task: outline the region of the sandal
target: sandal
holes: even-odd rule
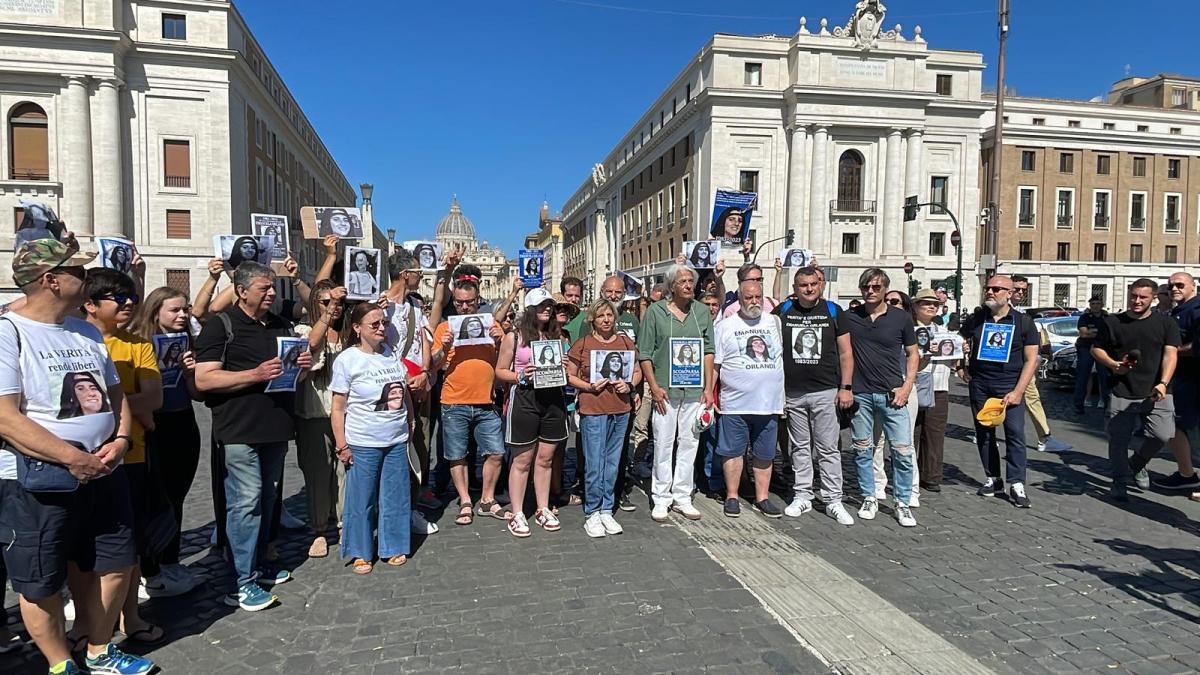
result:
[[[373,569],[373,563],[369,561],[360,558],[356,558],[352,563],[352,571],[356,574],[362,575],[369,574]]]
[[[494,500],[482,501],[477,504],[476,509],[476,513],[481,516],[485,516],[507,521],[506,513],[501,505]]]
[[[145,645],[155,645],[161,643],[165,637],[165,630],[158,626],[148,623],[146,627],[126,634],[126,639]]]
[[[386,560],[386,563],[391,566],[400,566],[404,565],[407,561],[407,556],[403,554],[399,554],[391,557]]]
[[[308,557],[313,558],[325,558],[328,554],[328,542],[324,536],[317,536],[313,541],[308,551]]]
[[[471,503],[460,504],[459,512],[455,520],[456,525],[464,526],[472,524],[474,516]]]

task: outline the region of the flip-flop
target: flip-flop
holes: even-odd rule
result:
[[[145,645],[155,645],[163,641],[166,635],[165,630],[158,626],[149,623],[146,628],[140,629],[131,633],[127,633],[127,640],[133,641]],[[156,638],[155,631],[158,631]]]
[[[356,574],[362,575],[369,574],[373,569],[373,563],[363,559],[355,559],[352,564],[352,571]]]
[[[392,556],[386,560],[386,564],[393,566],[401,566],[405,564],[408,560],[406,555],[401,554],[401,555]]]

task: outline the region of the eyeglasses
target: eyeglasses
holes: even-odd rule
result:
[[[140,300],[139,296],[135,294],[125,295],[127,294],[108,294],[94,298],[94,300],[109,300],[115,302],[118,306],[122,306],[127,303],[138,304]]]
[[[744,282],[761,282],[762,280],[762,276],[758,276],[760,277],[748,277],[742,280]]]
[[[378,321],[364,324],[367,328],[376,329],[384,325],[385,322],[382,320]]]
[[[460,300],[454,299],[452,302],[455,307],[470,307],[474,305],[478,302],[478,298],[473,298],[468,300]]]
[[[1007,292],[1011,292],[1011,288],[999,286],[987,286],[986,290],[993,293],[997,293],[1003,291]]]
[[[342,300],[339,299],[337,300],[330,298],[319,300],[319,304],[323,306],[327,306],[332,303],[339,305],[343,304]]]
[[[901,306],[903,301],[899,298],[894,298],[886,300],[887,304],[895,306]]]
[[[1170,284],[1171,288],[1178,289],[1184,289],[1187,285],[1183,282],[1172,282]]]
[[[860,286],[860,290],[878,291],[883,289],[885,287],[881,284],[868,284]]]

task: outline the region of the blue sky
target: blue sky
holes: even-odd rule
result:
[[[241,0],[237,6],[353,185],[374,183],[377,220],[398,230],[397,240],[431,235],[455,193],[480,236],[515,256],[525,234],[533,230],[543,198],[557,211],[655,97],[715,32],[793,35],[803,14],[814,29],[823,15],[834,25],[844,22],[854,7],[853,0],[762,0],[755,2],[722,0],[446,0],[435,2],[289,0]],[[1013,0],[1007,82],[1022,95],[1085,99],[1100,95],[1129,68],[1134,75],[1177,72],[1200,77],[1193,51],[1195,25],[1166,2]],[[988,65],[985,86],[995,87],[996,40],[995,0],[886,0],[888,27],[901,22],[907,36],[918,23],[931,47],[982,51]]]

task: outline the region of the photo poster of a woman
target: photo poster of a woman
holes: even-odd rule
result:
[[[740,246],[748,237],[752,213],[757,207],[757,193],[718,189],[714,198],[713,219],[710,225],[710,235],[726,246]]]
[[[49,379],[52,387],[56,384],[60,384],[59,399],[59,411],[56,418],[61,420],[103,413],[110,413],[111,409],[101,373],[89,371],[71,371],[64,374],[59,382],[52,374]]]
[[[987,322],[982,329],[976,357],[980,361],[1003,363],[1008,363],[1010,349],[1013,339],[1015,328],[1014,324],[999,324]]]
[[[251,228],[254,235],[272,237],[272,262],[281,263],[288,257],[290,249],[288,226],[288,220],[286,216],[271,214],[256,214],[251,214]],[[275,267],[282,268],[281,264]]]
[[[61,241],[66,231],[65,226],[53,210],[46,204],[25,199],[21,199],[17,202],[23,211],[23,215],[15,236],[14,249],[17,249],[26,242],[49,238]]]
[[[669,388],[698,388],[703,386],[703,340],[699,338],[671,338],[669,346],[670,350],[670,365]]]
[[[814,258],[812,251],[807,249],[785,248],[780,251],[778,256],[785,268],[800,268],[805,267],[811,264]]]
[[[371,301],[378,300],[383,288],[381,276],[382,269],[381,258],[381,250],[372,248],[364,248],[346,245],[344,252],[344,261],[346,298],[350,300],[366,300]]]
[[[694,269],[714,269],[720,259],[720,242],[713,240],[707,241],[683,241],[685,259]]]
[[[277,356],[281,360],[283,370],[281,374],[273,380],[269,381],[264,391],[268,393],[279,392],[292,392],[296,391],[300,370],[298,359],[309,347],[308,340],[303,338],[285,337],[277,337]]]
[[[187,333],[173,333],[171,334],[157,334],[153,336],[153,341],[164,388],[173,388],[178,386],[181,380],[183,372],[183,355],[188,351],[189,339]]]
[[[590,350],[590,357],[589,382],[593,383],[605,380],[612,382],[619,381],[631,382],[633,373],[634,352],[625,350]]]
[[[213,239],[214,243],[214,257],[225,261],[226,270],[235,270],[243,261],[254,261],[266,265],[270,265],[273,246],[273,239],[269,236],[247,235],[215,235]]]
[[[563,364],[563,345],[561,340],[538,340],[529,343],[531,351],[530,362],[535,368],[533,376],[533,385],[535,389],[562,387],[567,386],[567,378],[565,368]]]
[[[404,382],[390,382],[383,385],[381,389],[381,395],[375,406],[375,412],[393,412],[403,410],[405,402],[404,397],[405,386]]]
[[[518,253],[518,270],[524,289],[542,288],[544,281],[543,273],[544,257],[544,251],[537,249],[520,249]]]
[[[473,345],[488,345],[495,346],[495,341],[491,336],[491,330],[494,320],[493,314],[471,314],[467,315],[453,316],[447,318],[455,347]]]
[[[793,337],[793,342],[791,346],[791,356],[794,363],[807,364],[819,364],[821,357],[822,341],[821,337],[824,326],[804,326],[796,328],[792,331]]]
[[[639,300],[642,296],[644,287],[643,282],[640,278],[626,273],[622,271],[617,271],[616,274],[622,280],[624,287],[624,300]]]
[[[964,346],[963,338],[955,332],[930,332],[930,347],[931,359],[935,361],[956,361],[963,358]]]
[[[361,211],[355,207],[316,207],[306,206],[301,208],[301,225],[305,239],[322,239],[331,234],[343,239],[351,239],[360,240],[364,238]]]
[[[127,275],[131,273],[135,249],[133,243],[127,239],[118,237],[100,236],[96,240],[99,250],[99,260],[103,267],[121,272]]]
[[[403,247],[411,253],[422,272],[435,272],[442,268],[441,262],[444,251],[441,243],[431,241],[412,240],[403,242]]]

